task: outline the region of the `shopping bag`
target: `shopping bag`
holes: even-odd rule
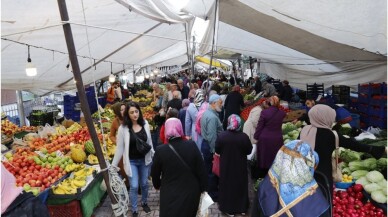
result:
[[[335,137],[335,144],[336,146],[334,158],[333,156],[331,160],[332,168],[332,173],[333,181],[336,182],[341,182],[342,180],[342,173],[341,169],[339,165],[339,139],[338,135],[336,131],[331,131],[334,133]]]
[[[213,156],[212,168],[212,172],[219,177],[220,175],[220,157],[219,155],[215,153]]]
[[[202,193],[200,199],[199,206],[196,217],[205,217],[209,216],[209,208],[214,202],[207,192],[203,192],[205,193]]]

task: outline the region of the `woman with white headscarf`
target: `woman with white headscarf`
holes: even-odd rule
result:
[[[169,118],[165,124],[165,135],[169,141],[169,145],[158,146],[154,158],[151,172],[152,180],[155,189],[160,189],[160,217],[183,216],[192,217],[196,216],[200,198],[200,194],[207,189],[207,176],[202,156],[194,142],[190,140],[186,140],[181,137],[184,135],[180,120],[176,118]]]
[[[349,139],[342,136],[343,135],[333,133],[332,128],[336,118],[336,114],[335,110],[328,106],[322,104],[318,104],[313,107],[309,110],[308,114],[311,124],[304,127],[300,134],[300,139],[304,141],[310,145],[312,149],[318,153],[320,160],[317,170],[323,173],[328,179],[330,183],[330,186],[333,186],[331,159],[332,154],[335,149],[336,136],[338,136],[339,142],[339,146],[361,152],[367,152],[373,155],[374,157],[379,158],[384,152],[385,147],[380,147],[365,145],[360,144],[355,140],[351,138]]]

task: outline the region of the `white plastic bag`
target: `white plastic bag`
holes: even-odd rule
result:
[[[380,135],[380,133],[382,130],[378,127],[374,127],[370,126],[367,130],[367,132],[371,133],[375,135]]]
[[[376,138],[377,137],[373,134],[369,132],[364,132],[360,134],[356,137],[353,137],[358,141],[360,141],[366,139],[370,139],[375,140]]]
[[[50,134],[55,134],[56,132],[55,128],[51,126],[47,123],[46,123],[45,127],[42,128],[38,130],[38,133],[41,138],[47,138],[47,135]]]
[[[247,156],[247,160],[252,160],[256,153],[256,148],[257,150],[256,144],[252,144],[253,148],[252,147],[252,152],[248,155]]]
[[[207,192],[205,192],[201,194],[201,197],[199,206],[197,214],[197,217],[207,217],[209,214],[209,208],[214,202]]]

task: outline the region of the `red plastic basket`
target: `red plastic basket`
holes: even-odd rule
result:
[[[49,212],[50,216],[53,217],[82,217],[82,211],[80,206],[80,202],[78,200],[74,200],[71,202],[66,204],[56,205],[47,205]]]

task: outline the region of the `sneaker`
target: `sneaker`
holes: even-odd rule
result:
[[[133,212],[132,215],[132,217],[138,217],[138,212]]]
[[[143,203],[145,204],[142,204],[143,211],[146,213],[150,213],[151,211],[151,210],[147,203]]]

